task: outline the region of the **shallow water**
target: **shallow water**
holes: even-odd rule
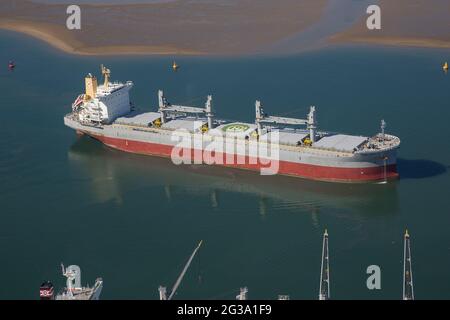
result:
[[[296,34],[287,37],[269,46],[262,51],[277,53],[290,54],[302,52],[306,50],[317,49],[327,45],[328,39],[332,36],[344,31],[349,28],[354,24],[358,22],[358,20],[367,15],[366,12],[368,6],[379,3],[378,1],[370,0],[329,0],[321,15],[320,19],[304,30]]]
[[[92,283],[97,276],[102,276],[105,282],[102,299],[158,299],[158,285],[171,286],[199,240],[204,239],[204,244],[181,286],[175,298],[195,299],[234,298],[241,286],[249,286],[249,298],[273,299],[279,294],[289,294],[294,299],[316,299],[318,294],[322,232],[327,227],[330,235],[331,295],[337,299],[377,298],[400,299],[402,292],[402,235],[407,226],[411,234],[414,278],[417,298],[449,298],[450,275],[444,271],[450,267],[449,213],[450,157],[448,120],[450,113],[450,74],[443,75],[441,64],[450,58],[450,51],[434,50],[358,47],[335,47],[284,58],[177,58],[181,70],[175,74],[171,69],[172,57],[102,58],[72,56],[60,53],[35,40],[14,33],[0,32],[0,85],[2,89],[0,125],[0,245],[2,283],[0,298],[37,298],[40,282],[50,278],[58,288],[64,285],[58,263],[81,265],[83,283]],[[254,99],[261,99],[268,113],[302,117],[311,104],[317,105],[320,129],[367,135],[377,133],[382,117],[389,123],[387,131],[400,137],[399,164],[401,180],[387,184],[354,185],[321,183],[281,177],[262,177],[252,173],[209,167],[178,167],[163,159],[127,154],[110,149],[88,138],[79,138],[63,124],[63,115],[70,111],[70,104],[83,88],[83,76],[89,72],[99,74],[100,62],[111,68],[113,79],[135,81],[131,99],[143,110],[155,109],[158,89],[163,89],[171,102],[203,104],[207,94],[212,94],[218,117],[253,121]],[[373,263],[382,268],[382,291],[369,291],[366,287],[366,267]],[[16,60],[17,70],[9,72],[6,65],[10,59]]]

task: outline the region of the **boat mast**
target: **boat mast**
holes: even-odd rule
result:
[[[410,237],[407,229],[404,236],[404,261],[403,284],[403,300],[414,300],[413,280],[412,271],[411,253],[410,246]]]
[[[197,252],[202,244],[201,240],[198,245],[193,252],[182,271],[175,283],[169,296],[167,300],[171,300],[175,294],[181,282],[191,263]],[[166,287],[159,287],[160,296],[160,300],[166,300]]]
[[[329,262],[328,239],[328,234],[326,229],[323,236],[322,262],[321,260],[321,270],[320,285],[319,300],[329,300],[330,298],[329,269]]]

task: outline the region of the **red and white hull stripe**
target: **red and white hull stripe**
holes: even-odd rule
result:
[[[352,168],[315,165],[285,161],[280,160],[279,165],[278,174],[298,177],[315,180],[343,182],[362,182],[379,181],[398,178],[398,174],[396,164],[391,164],[386,166],[376,166],[360,168]],[[146,142],[121,139],[86,133],[94,138],[102,142],[108,146],[120,150],[133,153],[166,157],[171,157],[173,146]],[[230,164],[226,163],[222,165],[226,166],[259,171],[262,168],[267,168],[267,165],[253,164],[247,156],[245,160],[245,164],[237,164],[237,160]]]

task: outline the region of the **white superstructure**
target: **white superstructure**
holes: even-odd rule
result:
[[[105,68],[102,64],[102,70],[105,80],[103,84],[97,85],[97,78],[91,74],[88,74],[85,79],[86,93],[78,97],[72,106],[73,111],[77,112],[79,121],[83,123],[89,123],[108,124],[112,122],[117,118],[129,114],[131,111],[131,106],[129,96],[129,92],[134,84],[130,80],[125,83],[116,82],[110,83],[109,79],[110,75],[110,70]]]

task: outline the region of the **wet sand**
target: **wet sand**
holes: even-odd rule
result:
[[[225,55],[254,53],[267,45],[303,30],[319,19],[328,0],[310,0],[306,1],[290,0],[273,1],[269,0],[218,0],[214,1],[202,0],[178,1],[165,3],[110,5],[80,5],[82,12],[82,30],[71,31],[66,28],[66,11],[67,5],[39,4],[24,0],[1,0],[0,5],[0,28],[21,32],[40,39],[59,49],[69,53],[89,55],[144,54],[216,54]]]
[[[67,53],[85,55],[121,55],[160,54],[162,55],[167,54],[203,54],[200,52],[179,49],[181,48],[165,46],[146,46],[142,45],[128,46],[113,46],[89,47],[80,41],[69,32],[58,28],[51,24],[14,20],[9,20],[5,19],[0,21],[0,29],[2,29],[19,32],[26,34],[44,41],[54,47]]]
[[[249,54],[265,52],[282,53],[290,53],[302,50],[305,44],[295,40],[306,31],[314,30],[313,26],[320,26],[321,20],[330,18],[325,14],[329,0],[282,0],[278,1],[266,0],[184,0],[159,3],[111,5],[112,4],[80,5],[82,12],[82,30],[71,31],[66,28],[66,11],[67,5],[34,3],[27,0],[1,0],[0,5],[0,28],[24,33],[42,40],[59,49],[72,54],[91,55],[151,54],[170,55],[202,55],[209,54],[224,55]],[[344,31],[336,27],[336,34],[324,38],[325,43],[360,43],[401,46],[450,48],[450,2],[446,0],[378,0],[382,10],[382,30],[371,31],[367,29],[365,9],[357,8],[358,17],[355,23]],[[276,47],[274,52],[273,45],[281,42],[283,47]],[[350,14],[352,8],[344,8]],[[357,6],[351,3],[346,5]]]
[[[450,48],[450,1],[446,0],[380,0],[379,3],[381,10],[381,30],[367,30],[366,23],[367,15],[346,31],[337,34],[328,39],[333,43],[363,43],[396,46],[429,47],[438,48]]]

